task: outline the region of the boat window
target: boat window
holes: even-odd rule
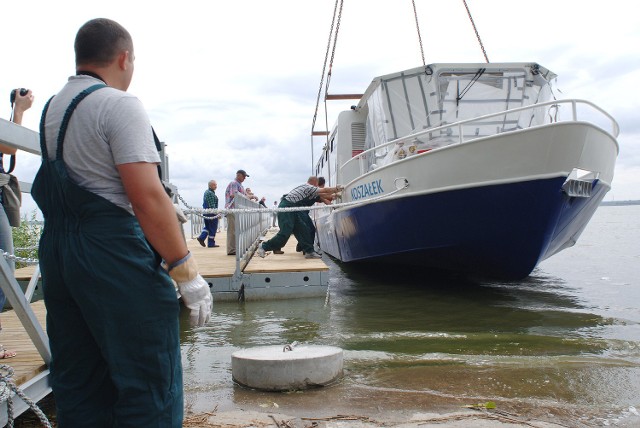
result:
[[[498,68],[449,67],[438,69],[432,74],[422,69],[395,74],[381,80],[377,88],[373,90],[367,101],[368,110],[366,139],[368,148],[427,129],[549,100],[552,95],[548,77],[539,72],[535,64],[524,64],[513,68],[504,67]],[[544,114],[535,110],[528,110],[524,112],[506,113],[502,116],[473,122],[463,128],[464,139],[476,138],[543,123]],[[422,137],[417,141],[419,150],[433,149],[459,140],[458,127],[451,127]]]

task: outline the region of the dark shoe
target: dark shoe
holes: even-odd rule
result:
[[[296,247],[296,252],[301,252],[303,251],[301,246],[299,245],[301,244],[297,244]]]
[[[198,237],[197,236],[197,241],[199,242],[202,247],[203,247],[207,246],[205,244],[204,238]]]
[[[284,254],[284,251],[277,249],[279,250],[273,250],[273,253],[276,254]]]
[[[215,248],[220,246],[216,244],[215,244],[214,245],[210,245],[209,248]]]
[[[232,256],[236,255],[236,252],[230,252],[232,253],[228,253],[226,254]]]

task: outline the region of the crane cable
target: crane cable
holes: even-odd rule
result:
[[[484,56],[487,63],[489,63],[489,60],[486,51],[482,42],[479,34],[473,19],[469,8],[466,1],[467,0],[463,0],[464,5],[466,9],[467,13],[473,27],[476,36],[479,43]]]
[[[412,0],[413,7],[416,26],[420,48],[423,65],[424,66],[426,66],[425,58],[422,40],[420,30],[415,2],[415,0]]]
[[[334,7],[334,11],[329,34],[321,78],[317,97],[315,110],[312,122],[311,133],[311,150],[312,158],[311,162],[313,170],[314,153],[313,152],[313,133],[316,123],[321,93],[324,84],[325,72],[329,56],[329,52],[331,48],[331,41],[334,34],[334,25],[336,25],[336,19],[338,8],[338,4],[340,4],[340,12],[337,19],[337,26],[333,46],[330,68],[333,62],[333,58],[335,53],[335,42],[337,38],[337,35],[340,22],[343,2],[343,0],[336,0]],[[326,109],[326,103],[325,105],[325,111]]]

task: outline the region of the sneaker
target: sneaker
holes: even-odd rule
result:
[[[314,251],[315,252],[308,253],[303,256],[307,259],[321,259],[322,257],[322,255],[317,253]]]
[[[266,253],[261,243],[258,247],[256,252],[259,257],[264,258],[266,255]]]
[[[204,238],[198,237],[197,236],[197,241],[199,242],[202,247],[203,247],[207,246],[205,244]]]
[[[273,253],[276,254],[284,254],[284,251],[280,250],[273,250]]]

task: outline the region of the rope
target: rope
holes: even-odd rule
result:
[[[417,11],[416,9],[415,0],[412,0],[413,7],[415,20],[416,23],[416,27],[418,35],[418,40],[419,42],[423,66],[427,66],[426,65],[423,46],[418,19]]]
[[[0,402],[5,401],[7,402],[7,406],[8,418],[7,427],[12,428],[14,427],[14,419],[13,415],[14,411],[13,406],[13,402],[10,398],[11,390],[26,403],[29,407],[38,417],[43,426],[49,428],[53,428],[46,416],[34,401],[27,397],[24,393],[15,383],[11,378],[13,376],[14,372],[13,368],[7,365],[0,365]],[[2,373],[3,370],[6,374]]]
[[[403,186],[387,194],[385,194],[372,198],[360,201],[354,201],[342,203],[327,205],[322,204],[318,205],[298,207],[272,208],[250,208],[242,209],[238,208],[234,209],[223,209],[219,208],[215,209],[209,209],[195,208],[187,204],[181,196],[177,194],[179,199],[188,208],[183,212],[186,214],[194,214],[198,215],[207,214],[220,214],[253,213],[269,213],[286,212],[305,211],[325,209],[329,207],[335,209],[359,205],[363,205],[387,198],[404,189],[409,188],[409,182],[403,178],[404,182]]]
[[[33,246],[29,247],[17,247],[13,250],[18,251],[28,251],[37,250],[40,248],[37,246]]]
[[[479,34],[473,19],[469,8],[467,4],[466,0],[463,0],[464,5],[466,9],[470,20],[479,43],[484,56],[487,63],[489,63],[489,60],[486,51],[482,42]]]
[[[0,250],[1,251],[4,258],[8,260],[11,260],[16,262],[20,262],[28,264],[37,264],[39,263],[38,259],[27,258],[19,257],[2,250]]]

